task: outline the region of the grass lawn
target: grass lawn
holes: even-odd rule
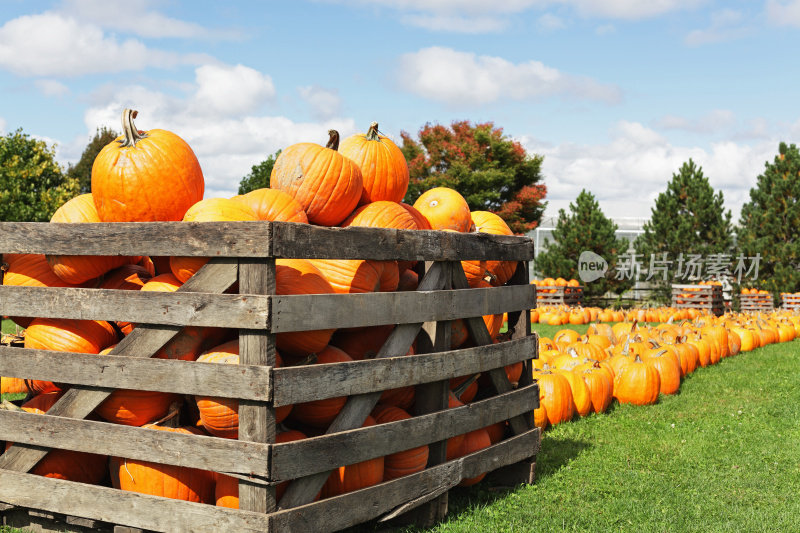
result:
[[[442,532],[509,531],[629,531],[633,532],[716,531],[788,532],[800,530],[800,402],[800,341],[770,346],[723,360],[719,365],[700,369],[684,381],[678,394],[661,398],[656,406],[615,406],[605,415],[595,415],[547,429],[542,438],[542,451],[537,458],[537,484],[506,492],[491,492],[481,485],[471,490],[458,489],[451,492],[449,519],[431,531]],[[539,325],[535,326],[543,335],[549,332]]]

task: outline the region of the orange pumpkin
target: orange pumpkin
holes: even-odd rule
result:
[[[658,370],[645,362],[637,355],[634,360],[622,367],[620,371],[615,377],[614,386],[614,395],[620,403],[631,403],[637,405],[648,405],[656,402],[660,391],[660,378]]]
[[[362,174],[357,164],[337,151],[339,143],[339,133],[330,129],[328,143],[325,147],[312,143],[296,143],[283,150],[275,161],[270,178],[270,187],[284,191],[298,201],[305,211],[310,223],[325,226],[337,226],[355,209],[361,197],[363,186]]]
[[[409,172],[404,154],[391,139],[378,133],[378,123],[373,121],[366,134],[355,134],[345,139],[341,144],[339,152],[355,162],[360,168],[363,180],[363,187],[359,204],[363,204],[383,200],[398,202],[403,199],[407,191],[409,183]]]
[[[455,190],[444,187],[435,187],[421,194],[413,205],[429,222],[432,229],[438,230],[447,229],[460,232],[470,232],[472,224],[470,208],[463,196]]]
[[[337,397],[296,404],[291,414],[291,418],[307,425],[319,428],[326,428],[336,417],[343,407],[347,400],[347,397]],[[345,362],[349,362],[353,360],[347,353],[333,346],[327,346],[317,354],[316,364],[329,364]]]
[[[159,128],[143,132],[136,129],[133,120],[137,115],[136,111],[125,109],[122,115],[123,135],[107,145],[99,152],[92,166],[91,188],[93,197],[100,219],[106,222],[167,221],[180,221],[191,206],[202,199],[204,194],[204,179],[200,165],[194,153],[187,143],[174,133]]]
[[[79,284],[98,277],[124,264],[137,262],[140,258],[131,258],[123,256],[48,255],[47,260],[54,273],[60,278],[68,283]],[[83,194],[72,199],[63,204],[51,217],[51,223],[91,223],[102,222],[95,207],[92,194]]]
[[[256,215],[259,220],[274,221],[280,221],[300,223],[308,223],[308,218],[301,204],[291,196],[281,190],[266,188],[259,188],[232,199],[243,203],[249,207]]]
[[[462,265],[471,287],[477,286],[477,281],[488,276],[493,286],[500,286],[505,284],[515,272],[517,265],[515,261],[485,261],[462,261]],[[496,214],[486,211],[474,211],[470,213],[471,220],[475,227],[475,231],[495,235],[514,235],[503,219]]]
[[[322,490],[322,498],[336,496],[381,483],[384,475],[384,457],[381,456],[358,463],[340,467],[331,473]],[[375,420],[368,415],[362,427],[366,427],[375,425]]]
[[[384,460],[384,475],[383,480],[386,481],[415,473],[424,469],[427,464],[429,453],[429,448],[426,444],[419,447],[387,455]],[[378,404],[373,410],[371,414],[377,424],[381,424],[391,422],[413,418],[407,412],[402,409],[392,406]]]

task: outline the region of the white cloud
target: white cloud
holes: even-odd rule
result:
[[[514,64],[500,57],[486,56],[439,47],[433,47],[403,55],[399,60],[398,81],[407,90],[422,97],[452,104],[485,104],[508,98],[520,101],[555,95],[565,95],[570,97],[616,103],[622,99],[619,87],[598,82],[590,78],[568,75],[537,61]]]
[[[745,17],[741,12],[732,10],[723,10],[712,13],[710,26],[706,29],[694,30],[688,33],[685,39],[686,45],[695,46],[730,41],[747,35],[751,30],[746,25]]]
[[[689,118],[673,115],[667,115],[663,117],[656,122],[656,126],[663,129],[669,129],[682,130],[694,133],[709,134],[729,131],[731,127],[735,125],[737,121],[733,112],[729,110],[713,110],[697,118]]]
[[[563,2],[574,7],[579,13],[585,16],[626,20],[638,20],[660,16],[670,12],[695,8],[703,4],[707,0],[650,0],[646,1],[638,0],[563,0]]]
[[[197,90],[193,100],[195,104],[210,114],[231,115],[242,115],[255,111],[261,104],[275,97],[275,90],[271,77],[251,68],[241,65],[232,66],[220,65],[205,65],[196,69],[196,76]]]
[[[616,27],[611,24],[607,24],[599,26],[595,29],[595,33],[599,36],[603,36],[611,34],[616,32]]]
[[[352,119],[331,117],[317,122],[297,122],[285,117],[259,114],[256,109],[264,97],[274,95],[274,89],[266,90],[268,77],[242,66],[230,67],[215,66],[216,71],[205,66],[197,68],[197,75],[187,94],[181,97],[137,85],[107,86],[93,94],[91,105],[83,117],[88,132],[104,126],[120,131],[120,114],[125,107],[140,111],[135,123],[139,129],[146,130],[157,128],[169,130],[183,138],[192,148],[199,160],[205,177],[206,197],[227,197],[235,195],[240,181],[251,169],[276,151],[296,142],[312,142],[325,145],[328,129],[337,129],[343,138],[358,132]],[[217,97],[220,93],[210,92],[209,87],[218,87],[213,80],[220,69],[228,69],[240,79],[249,80],[243,96],[235,96],[231,99],[245,98],[251,103],[238,109],[236,113],[221,112],[222,105]],[[81,155],[79,151],[59,151],[59,160],[65,162],[68,156],[77,157]],[[241,110],[249,106],[255,111],[246,113]],[[86,141],[82,139],[81,150]],[[211,104],[200,105],[201,101]]]
[[[473,34],[499,32],[507,27],[508,21],[505,19],[490,16],[482,17],[476,17],[452,15],[441,15],[414,14],[401,17],[402,22],[408,25],[434,31],[442,31],[458,33]]]
[[[69,88],[64,84],[56,80],[48,79],[39,79],[34,82],[35,86],[46,96],[53,96],[58,97],[63,96],[69,93]]]
[[[548,188],[547,216],[556,216],[559,208],[566,209],[582,189],[587,189],[597,197],[606,215],[610,217],[648,217],[657,195],[664,191],[669,180],[690,157],[701,168],[713,188],[723,191],[726,208],[732,210],[733,218],[737,220],[742,204],[749,199],[749,191],[756,183],[756,178],[763,170],[764,162],[772,160],[777,152],[778,138],[751,144],[728,141],[713,143],[708,148],[676,145],[663,136],[639,123],[622,121],[612,128],[610,142],[591,145],[566,143],[554,146],[545,144],[533,139],[519,139],[529,152],[544,155],[543,171],[544,181]],[[800,120],[791,127],[800,131]]]
[[[546,13],[538,18],[536,22],[536,26],[540,29],[546,31],[553,31],[563,29],[567,26],[563,19],[550,13]]]
[[[197,63],[201,58],[197,56],[183,56],[179,54],[152,49],[135,39],[120,41],[115,37],[105,35],[99,27],[82,22],[72,17],[47,12],[42,14],[22,16],[7,22],[0,28],[0,67],[21,75],[46,77],[73,76],[105,72],[117,72],[155,67],[166,68],[185,63]]]
[[[64,13],[105,28],[148,38],[161,38],[165,37],[182,38],[194,38],[207,37],[210,31],[197,24],[168,17],[150,8],[155,2],[148,0],[126,0],[123,10],[118,3],[105,0],[64,0],[61,10]]]
[[[302,99],[308,103],[311,108],[312,114],[315,118],[322,120],[326,120],[339,115],[342,101],[337,91],[326,89],[315,85],[313,86],[298,87],[298,91]]]
[[[775,0],[769,0],[766,5],[766,10],[769,21],[776,25],[783,26],[789,26],[800,27],[800,0],[781,1]]]

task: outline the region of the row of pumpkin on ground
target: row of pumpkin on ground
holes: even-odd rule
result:
[[[673,394],[678,392],[682,379],[697,369],[718,363],[721,359],[773,343],[793,341],[800,332],[800,315],[785,311],[776,311],[768,313],[748,314],[731,314],[720,317],[701,315],[694,320],[680,323],[662,323],[655,326],[641,325],[637,322],[620,322],[613,325],[601,323],[592,324],[584,336],[571,329],[561,329],[551,338],[539,338],[539,357],[535,362],[534,376],[540,386],[540,408],[535,411],[536,425],[543,428],[569,420],[574,416],[605,412],[615,399],[621,403],[644,405],[655,403],[660,394]]]

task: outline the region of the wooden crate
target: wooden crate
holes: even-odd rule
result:
[[[324,228],[301,224],[261,222],[191,223],[95,223],[91,224],[0,223],[0,253],[26,253],[100,255],[196,256],[213,258],[175,293],[165,293],[76,288],[0,287],[0,315],[126,321],[139,324],[107,357],[0,346],[0,375],[72,384],[46,415],[0,410],[0,435],[15,444],[0,457],[0,502],[7,517],[38,524],[43,516],[62,517],[97,529],[175,531],[336,531],[368,520],[411,516],[416,523],[428,525],[446,515],[448,490],[464,479],[489,470],[509,483],[532,482],[540,431],[532,423],[532,410],[539,405],[538,385],[531,379],[532,359],[537,357],[538,337],[530,332],[529,310],[535,306],[535,287],[528,284],[527,262],[533,258],[533,241],[521,237],[365,228]],[[27,474],[52,447],[227,473],[239,479],[240,511]],[[239,399],[239,440],[171,433],[84,419],[117,388],[234,398]],[[417,292],[281,296],[275,294],[275,257],[419,261],[421,277]],[[278,333],[378,325],[397,324],[375,359],[344,363],[275,368],[275,337]],[[429,443],[429,466],[419,473],[313,503],[313,499],[333,469]],[[239,329],[240,365],[222,365],[149,358],[186,325]],[[348,402],[323,436],[275,445],[275,408],[286,405],[347,395]],[[365,428],[360,427],[384,390],[415,385],[417,396],[414,418]],[[493,446],[452,461],[445,460],[446,439],[507,419],[508,436]],[[460,260],[518,260],[516,274],[505,287],[469,289]],[[447,409],[450,378],[486,373],[495,389],[490,396],[463,407]],[[480,315],[509,312],[509,340],[494,344]],[[450,351],[451,320],[464,319],[476,346]],[[519,362],[525,364],[519,385],[510,384],[503,367]],[[292,481],[281,500],[276,503],[274,486],[284,480]],[[416,339],[418,355],[403,357]],[[238,295],[225,292],[238,283]]]
[[[781,293],[781,307],[785,309],[795,310],[800,308],[800,293]]]
[[[771,294],[740,294],[740,310],[743,312],[773,311],[774,307],[773,299]]]
[[[702,285],[672,284],[672,306],[679,309],[693,309],[707,310],[718,316],[724,314],[725,308],[722,287],[718,285]]]
[[[536,289],[536,302],[538,307],[553,305],[580,306],[583,302],[583,295],[584,287],[580,286],[576,287],[572,286],[538,286]]]

